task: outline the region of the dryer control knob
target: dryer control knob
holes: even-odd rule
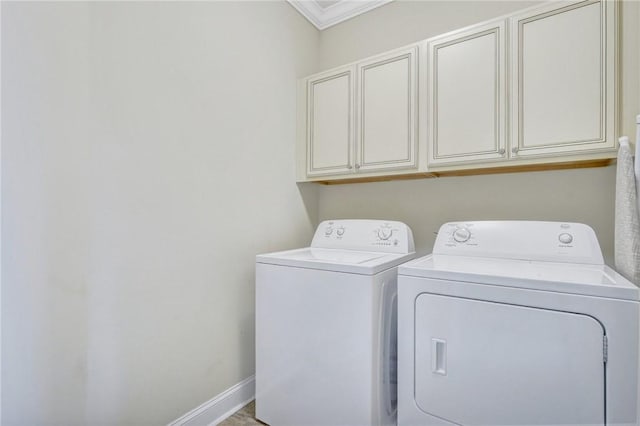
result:
[[[380,238],[382,240],[387,240],[391,237],[392,233],[392,229],[384,227],[383,228],[379,228],[377,234],[379,239]]]
[[[341,228],[338,228],[336,232],[338,236],[342,236],[345,232],[345,228],[343,227],[339,227]]]
[[[569,244],[573,241],[573,237],[571,234],[567,233],[561,233],[558,237],[559,241],[564,244]]]
[[[329,236],[330,235],[333,233],[333,228],[331,226],[327,226],[325,229],[325,235]]]
[[[453,237],[455,241],[460,243],[465,242],[469,240],[471,236],[471,232],[466,228],[459,228],[454,231],[453,236]]]

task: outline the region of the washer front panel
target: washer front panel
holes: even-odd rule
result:
[[[396,424],[396,382],[394,332],[397,328],[393,309],[396,301],[397,271],[393,268],[372,276],[256,263],[256,417],[270,425],[301,425],[310,426],[349,425],[390,426]]]

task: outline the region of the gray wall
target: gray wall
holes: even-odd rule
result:
[[[299,189],[295,182],[295,80],[316,70],[318,32],[285,2],[176,2],[2,3],[2,263],[2,425],[164,425],[254,373],[254,257],[257,253],[304,245],[309,241],[317,219],[315,187]]]
[[[458,220],[522,219],[529,220],[572,221],[587,223],[595,229],[608,263],[613,263],[615,166],[603,168],[544,172],[535,172],[482,176],[451,177],[435,179],[327,186],[319,189],[319,219],[356,217],[397,219],[405,221],[413,229],[417,248],[422,253],[428,253],[435,239],[435,233],[443,222]],[[320,68],[325,69],[528,7],[536,2],[512,1],[397,1],[323,31],[320,40]],[[635,135],[635,115],[640,113],[640,92],[638,84],[638,56],[639,52],[638,29],[640,14],[637,2],[624,2],[622,6],[622,74],[622,133]]]

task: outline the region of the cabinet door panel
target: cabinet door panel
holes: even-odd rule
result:
[[[353,73],[351,69],[334,71],[331,75],[325,75],[310,79],[307,86],[308,93],[307,98],[308,148],[308,167],[307,174],[311,176],[315,175],[349,173],[352,169],[353,99]]]
[[[505,94],[504,78],[505,58],[504,21],[487,24],[433,39],[428,42],[429,60],[429,124],[431,129],[429,143],[429,164],[433,165],[492,160],[501,160],[505,158],[504,124],[505,120],[504,98]]]
[[[512,117],[514,121],[512,146],[516,149],[511,153],[520,157],[611,148],[615,146],[614,112],[615,88],[614,18],[614,2],[587,1],[559,8],[553,5],[512,18],[514,82],[513,93],[514,99]]]
[[[415,136],[416,116],[416,71],[417,47],[397,52],[360,64],[358,68],[359,82],[359,104],[358,166],[361,171],[393,168],[407,168],[416,167],[416,140]]]

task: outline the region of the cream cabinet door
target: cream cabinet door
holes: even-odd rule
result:
[[[506,159],[505,122],[506,114],[505,105],[506,87],[505,72],[506,68],[505,57],[506,50],[505,31],[505,21],[501,20],[472,27],[430,39],[426,42],[428,63],[428,118],[429,136],[428,143],[429,155],[428,162],[430,166],[446,165],[460,163],[496,161]]]
[[[511,155],[516,158],[592,152],[615,148],[616,29],[616,1],[562,2],[563,8],[554,3],[513,16],[510,20],[512,70]]]
[[[306,87],[307,93],[306,116],[307,166],[307,176],[313,176],[349,174],[353,172],[354,158],[353,142],[354,136],[354,67],[350,66],[313,76],[307,79]]]
[[[355,167],[359,172],[395,169],[417,168],[417,70],[418,46],[399,50],[357,64],[358,86],[357,120],[358,124],[357,139],[357,161]]]

